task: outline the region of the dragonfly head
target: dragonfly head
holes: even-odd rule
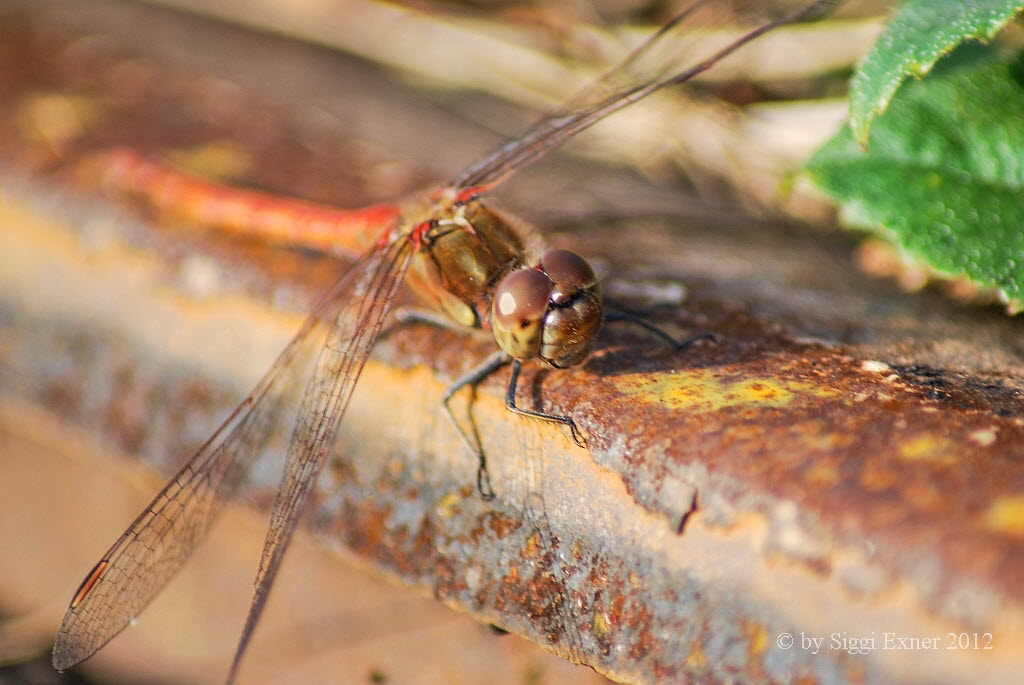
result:
[[[547,250],[536,267],[518,269],[504,276],[495,289],[492,300],[491,323],[495,338],[501,348],[515,359],[528,359],[538,356],[556,368],[567,368],[583,362],[594,348],[603,317],[600,283],[592,267],[576,253],[565,250]]]

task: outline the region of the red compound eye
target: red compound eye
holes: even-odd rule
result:
[[[541,267],[553,284],[551,302],[556,305],[563,305],[580,292],[593,286],[597,281],[597,277],[589,263],[576,253],[566,250],[557,249],[547,251],[541,259]]]

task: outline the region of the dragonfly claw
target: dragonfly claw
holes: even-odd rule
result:
[[[491,485],[488,471],[485,460],[481,459],[477,472],[477,489],[480,496],[484,501],[491,501],[495,499],[495,494]]]
[[[705,332],[675,343],[674,346],[677,351],[685,349],[698,342],[706,340],[716,345],[718,344],[718,338],[714,334]]]
[[[573,440],[578,447],[586,449],[587,447],[587,442],[585,438],[581,433],[573,419],[567,417],[566,422],[570,429]]]

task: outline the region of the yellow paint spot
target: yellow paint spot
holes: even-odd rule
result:
[[[628,575],[629,582],[631,587],[634,588],[634,591],[637,591],[643,588],[643,579],[640,574],[633,570],[631,570]]]
[[[748,621],[744,626],[744,631],[748,639],[748,645],[747,652],[748,660],[752,662],[759,661],[761,656],[766,650],[768,643],[767,634],[762,625],[752,621]]]
[[[166,155],[172,164],[205,178],[222,180],[243,177],[254,167],[252,154],[243,146],[234,141],[223,139],[207,142],[197,146],[169,150]]]
[[[611,625],[607,615],[603,612],[599,612],[595,614],[593,622],[593,632],[595,637],[601,641],[607,641],[611,633]]]
[[[995,531],[1024,537],[1024,494],[999,498],[993,502],[986,513],[985,520],[986,526]]]
[[[439,517],[445,520],[451,519],[459,510],[459,506],[461,502],[461,498],[456,493],[449,493],[439,500],[435,508]]]
[[[619,390],[643,400],[676,409],[713,411],[729,407],[748,405],[754,407],[784,407],[801,398],[834,398],[838,393],[831,388],[798,381],[790,381],[767,377],[757,378],[743,378],[738,374],[723,374],[713,370],[703,369],[655,375],[649,374],[631,374],[618,378],[617,385]]]
[[[531,559],[538,557],[542,548],[541,542],[539,538],[539,534],[534,534],[528,538],[521,554],[522,558]]]
[[[695,641],[692,645],[691,649],[686,658],[686,666],[690,669],[704,669],[707,665],[707,658],[699,641]]]
[[[952,449],[948,440],[936,435],[924,433],[907,439],[899,445],[899,456],[910,461],[923,461],[941,464],[951,464],[957,461],[956,452]]]
[[[55,149],[61,149],[81,136],[89,124],[97,120],[101,109],[97,100],[81,96],[74,96],[56,92],[46,92],[27,97],[20,101],[16,109],[14,120],[23,135],[33,140],[45,143]]]

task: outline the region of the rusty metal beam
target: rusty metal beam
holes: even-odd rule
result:
[[[328,546],[348,549],[393,578],[621,681],[807,680],[821,682],[1015,682],[1024,650],[1021,577],[1024,572],[1024,366],[1019,323],[996,312],[955,307],[933,294],[899,295],[851,270],[844,243],[768,225],[680,226],[637,221],[613,228],[588,227],[578,238],[582,251],[608,256],[611,287],[680,293],[658,321],[679,334],[713,331],[720,341],[674,352],[636,332],[611,327],[596,355],[579,370],[556,372],[530,367],[521,382],[523,402],[572,415],[587,434],[588,449],[577,448],[558,428],[508,415],[501,403],[503,378],[493,378],[457,408],[481,429],[497,499],[486,503],[475,493],[474,464],[438,404],[445,386],[487,352],[488,344],[421,326],[400,328],[382,341],[357,390],[338,450],[316,496],[308,527]],[[180,149],[216,137],[251,151],[261,134],[227,123],[180,121],[205,94],[183,88],[125,109],[123,83],[95,77],[133,67],[164,83],[197,82],[198,73],[149,59],[131,62],[116,47],[95,57],[86,83],[60,81],[75,75],[66,55],[102,41],[75,42],[75,31],[47,44],[54,63],[5,82],[0,256],[3,392],[57,413],[166,472],[182,460],[258,377],[298,324],[303,301],[341,267],[330,259],[185,232],[71,188],[65,173],[78,150],[122,138],[153,150]],[[305,161],[286,144],[309,130],[300,101],[294,109],[267,106],[259,115],[286,128],[252,158],[264,162],[245,173],[260,184],[294,183],[296,193],[350,192],[315,185],[323,167],[345,168],[339,152]],[[60,149],[25,132],[56,101],[99,117]],[[275,39],[266,55],[278,64],[312,57]],[[256,479],[245,500],[257,507],[268,503],[275,481]],[[188,20],[156,13],[154,26],[191,26]],[[15,58],[29,64],[39,48],[27,40]],[[221,47],[260,39],[226,31]],[[414,169],[402,177],[412,186],[421,178]]]

